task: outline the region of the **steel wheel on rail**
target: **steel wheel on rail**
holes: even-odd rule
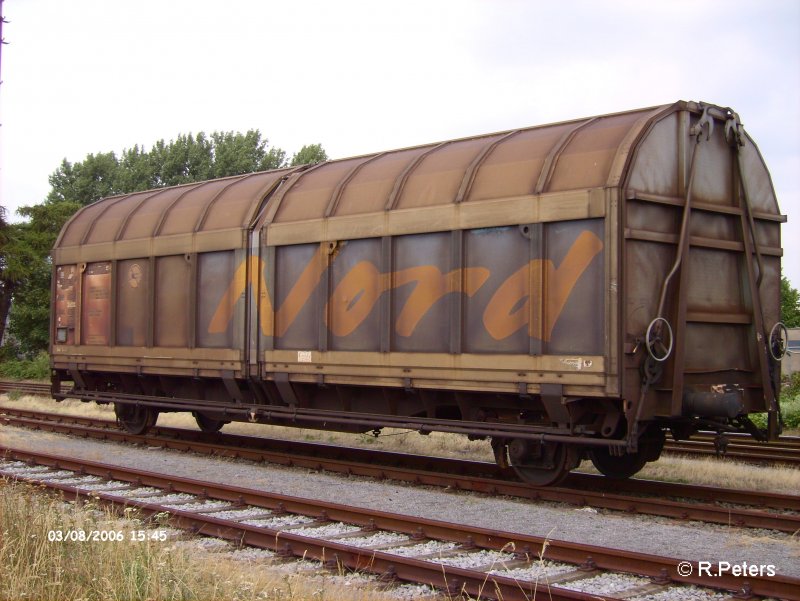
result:
[[[553,442],[543,442],[521,439],[511,439],[506,446],[510,465],[522,480],[534,486],[543,486],[556,485],[565,479],[571,470],[579,464],[580,459],[577,446]]]
[[[638,451],[634,453],[627,453],[620,455],[615,455],[610,452],[610,447],[595,447],[588,451],[589,458],[595,467],[605,476],[612,479],[627,479],[637,473],[649,462],[657,460],[663,448],[665,440],[665,433],[658,427],[649,427],[639,439]]]
[[[208,433],[214,433],[220,431],[223,426],[229,422],[227,421],[214,419],[200,412],[193,412],[193,415],[197,424],[201,431]]]
[[[114,403],[115,414],[118,421],[127,432],[138,435],[146,433],[156,423],[158,416],[158,411],[152,408],[143,406],[121,403]]]

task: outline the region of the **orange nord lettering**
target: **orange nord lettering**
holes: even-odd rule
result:
[[[282,336],[294,321],[318,284],[322,274],[326,268],[321,248],[308,263],[281,306],[275,314],[263,275],[264,271],[264,261],[253,254],[246,261],[242,261],[234,274],[232,281],[217,308],[209,324],[208,333],[223,333],[234,313],[235,304],[248,287],[258,287],[259,305],[259,317],[262,333],[267,336]],[[249,263],[249,273],[247,268]]]
[[[396,324],[396,333],[401,336],[411,336],[419,322],[435,303],[448,293],[463,292],[471,297],[489,278],[489,270],[482,268],[456,269],[444,275],[436,266],[418,266],[396,272],[392,283],[391,273],[381,273],[370,261],[362,261],[354,266],[340,282],[331,296],[326,315],[330,315],[329,328],[334,335],[346,336],[353,332],[367,317],[382,294],[393,287],[397,287],[416,282],[416,286],[399,315]]]
[[[330,296],[325,312],[326,325],[334,335],[343,337],[351,334],[367,319],[381,295],[393,288],[409,285],[415,286],[396,318],[395,333],[404,337],[412,336],[422,319],[438,301],[450,293],[464,293],[471,298],[489,279],[490,271],[482,266],[453,270],[445,274],[436,266],[424,265],[408,268],[392,273],[381,273],[371,261],[360,261],[344,276]],[[527,325],[528,335],[548,342],[554,327],[575,285],[592,261],[603,250],[603,243],[597,235],[584,230],[577,238],[557,269],[550,260],[538,259],[530,261],[507,278],[493,294],[483,313],[483,323],[488,333],[496,340],[503,340]],[[275,312],[264,278],[265,262],[256,256],[251,256],[239,265],[208,326],[208,333],[221,333],[226,330],[234,313],[236,304],[248,288],[257,289],[261,330],[264,335],[281,337],[288,331],[319,284],[322,275],[329,266],[329,257],[321,246],[298,277],[281,306]]]
[[[528,324],[528,335],[548,342],[554,327],[575,285],[596,255],[602,251],[602,241],[593,233],[584,230],[578,237],[557,269],[550,260],[535,259],[531,261],[509,277],[498,289],[489,302],[484,312],[483,323],[490,335],[497,340],[502,340]]]

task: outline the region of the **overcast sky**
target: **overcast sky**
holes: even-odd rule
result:
[[[87,153],[114,151],[198,131],[259,129],[272,144],[293,153],[306,143],[321,143],[332,159],[452,138],[685,100],[702,100],[734,108],[759,147],[771,171],[781,208],[791,221],[783,228],[784,272],[800,288],[800,82],[800,3],[796,0],[546,1],[520,0],[286,1],[208,0],[4,0],[5,18],[0,105],[0,201],[12,214],[19,205],[40,203],[49,191],[48,177],[64,159],[81,162]]]

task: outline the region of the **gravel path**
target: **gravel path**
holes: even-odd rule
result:
[[[669,555],[684,560],[774,565],[779,574],[800,577],[800,541],[784,535],[695,523],[677,523],[666,519],[601,512],[596,513],[565,506],[541,505],[525,500],[482,497],[471,493],[453,492],[309,471],[192,455],[173,451],[126,446],[115,443],[75,439],[0,425],[0,444],[17,448],[59,454],[191,478],[238,485],[245,487],[392,512],[571,541],[604,547],[616,547],[644,553]]]

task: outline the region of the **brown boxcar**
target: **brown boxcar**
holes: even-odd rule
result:
[[[659,456],[666,431],[683,438],[700,429],[758,432],[747,414],[768,411],[771,436],[779,430],[778,380],[786,333],[779,321],[780,225],[783,221],[764,161],[732,110],[702,103],[679,103],[285,169],[106,198],[82,209],[64,227],[54,249],[52,366],[55,397],[63,396],[60,382],[71,380],[82,399],[114,403],[122,424],[137,432],[151,426],[159,411],[193,411],[203,429],[215,430],[231,419],[363,431],[392,426],[458,432],[491,440],[499,464],[512,464],[523,478],[538,485],[556,482],[586,456],[606,474],[624,478]]]

